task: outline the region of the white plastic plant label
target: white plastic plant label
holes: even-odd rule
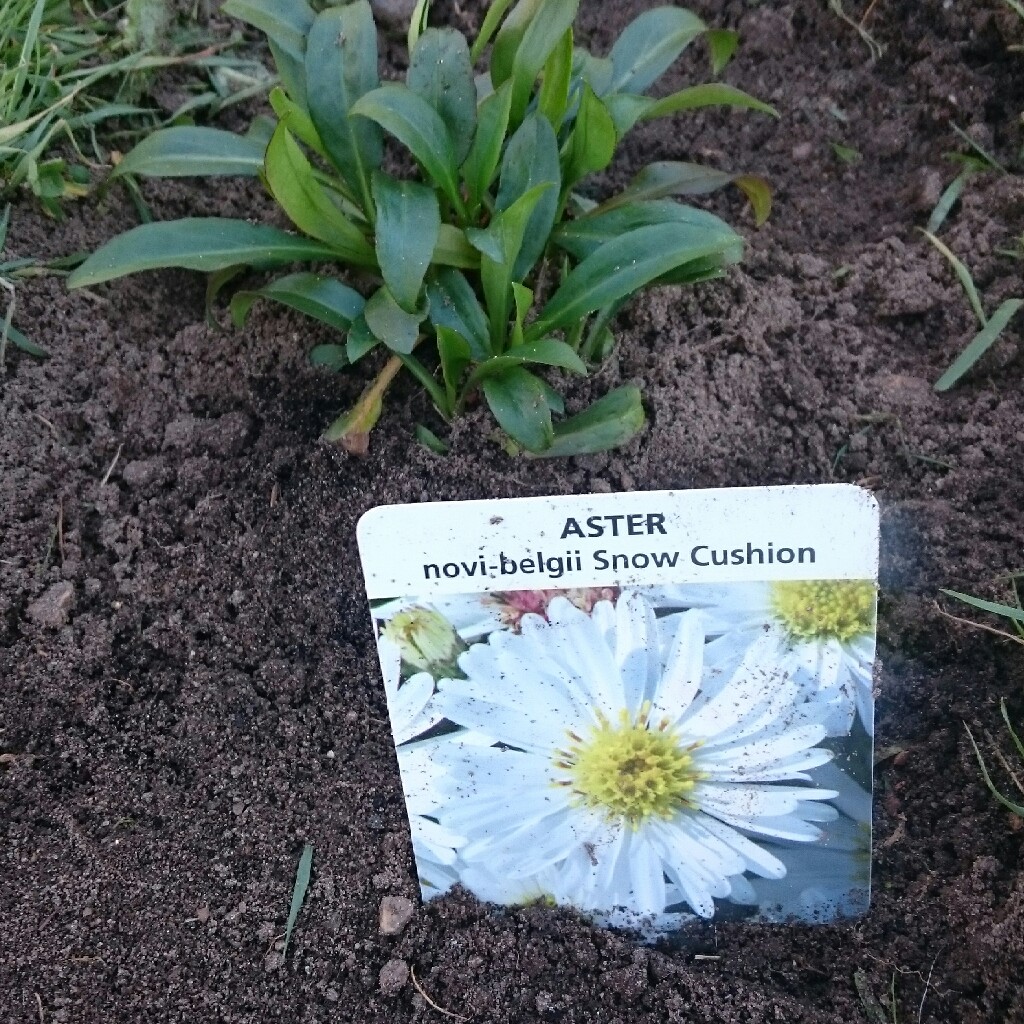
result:
[[[696,491],[641,492],[388,506],[373,509],[360,520],[358,536],[423,895],[427,900],[458,884],[492,903],[519,904],[537,900],[576,908],[600,923],[638,927],[648,938],[671,932],[694,918],[764,921],[828,921],[865,913],[869,901],[873,684],[879,510],[870,493],[849,485]]]

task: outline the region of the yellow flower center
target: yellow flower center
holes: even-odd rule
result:
[[[559,775],[555,784],[571,787],[575,804],[603,811],[609,820],[625,819],[634,830],[650,818],[669,819],[682,809],[694,806],[691,800],[692,790],[705,775],[695,765],[694,751],[700,743],[684,745],[666,719],[652,727],[649,721],[650,706],[646,703],[635,718],[624,708],[614,723],[601,714],[598,724],[584,737],[569,731],[569,746],[556,752],[554,763]]]
[[[872,580],[813,580],[809,581],[778,581],[771,585],[771,610],[795,642],[803,642],[822,639],[836,639],[844,643],[871,632],[874,626],[876,585]]]

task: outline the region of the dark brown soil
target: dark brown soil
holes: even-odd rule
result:
[[[601,188],[621,181],[648,159],[690,158],[767,173],[778,189],[771,224],[750,234],[749,259],[725,283],[652,295],[622,317],[620,351],[592,382],[570,393],[575,405],[625,379],[643,384],[651,426],[623,452],[561,462],[508,459],[480,414],[451,429],[452,455],[441,459],[414,443],[411,424],[434,421],[423,396],[400,384],[363,461],[317,444],[318,431],[366,385],[365,372],[338,378],[309,369],[305,353],[327,333],[302,317],[260,306],[245,331],[203,321],[203,282],[194,274],[151,274],[85,294],[45,277],[19,287],[18,323],[54,353],[45,363],[8,353],[0,441],[0,1022],[444,1021],[436,1005],[473,1021],[994,1022],[1023,1021],[1024,891],[1020,823],[986,794],[962,724],[1001,736],[997,700],[1006,695],[1015,721],[1024,717],[1024,660],[1020,647],[950,623],[934,605],[943,585],[1006,598],[999,576],[1023,566],[1024,367],[1019,323],[959,388],[941,397],[930,386],[972,334],[972,316],[947,265],[915,232],[956,170],[942,155],[966,147],[949,126],[957,123],[1006,164],[1019,168],[1024,56],[1011,54],[998,3],[882,0],[866,23],[887,51],[874,65],[858,35],[817,1],[789,4],[696,3],[712,21],[740,27],[746,44],[726,78],[780,106],[782,121],[719,113],[640,131]],[[364,509],[387,502],[666,487],[835,481],[873,487],[884,509],[874,908],[861,923],[831,927],[715,926],[655,952],[546,908],[497,911],[455,894],[420,910],[399,938],[378,933],[380,899],[416,891],[405,818],[355,547],[354,524]],[[1021,289],[1021,264],[995,252],[1024,230],[1022,179],[992,174],[976,177],[942,234],[973,270],[989,309]],[[9,252],[47,257],[94,245],[134,222],[134,209],[115,192],[53,225],[22,200],[15,209]],[[178,182],[144,186],[157,215],[273,216],[254,185]],[[279,947],[302,843],[315,845],[313,881],[286,960]],[[646,3],[585,4],[583,32],[601,46]],[[735,221],[750,224],[737,198],[713,200]],[[829,143],[855,147],[862,159],[846,166]]]

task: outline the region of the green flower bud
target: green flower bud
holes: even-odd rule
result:
[[[458,656],[468,648],[451,623],[435,610],[423,607],[413,607],[398,613],[390,619],[383,631],[383,635],[396,644],[401,652],[403,664],[413,671],[425,671],[434,677],[463,678],[463,674],[458,666]]]

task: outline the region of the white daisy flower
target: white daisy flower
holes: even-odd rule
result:
[[[649,597],[659,611],[671,608],[699,608],[704,612],[707,635],[720,637],[708,651],[709,660],[735,661],[742,657],[745,646],[768,630],[773,639],[775,660],[801,683],[805,697],[827,708],[826,724],[829,736],[848,736],[856,713],[868,735],[873,734],[872,667],[875,655],[876,584],[871,580],[808,580],[720,585],[694,585],[650,588]],[[664,620],[671,634],[676,616],[669,616]]]
[[[458,880],[453,866],[457,858],[456,849],[466,841],[464,837],[438,824],[435,816],[438,808],[431,786],[423,784],[434,774],[430,753],[438,741],[411,742],[439,723],[444,717],[430,706],[435,687],[434,680],[424,671],[403,682],[401,678],[401,651],[397,644],[382,636],[377,641],[389,713],[409,816],[412,842],[424,899],[429,899],[446,891]]]
[[[457,734],[436,749],[430,767],[447,769],[435,782],[439,822],[468,839],[458,852],[464,864],[483,863],[495,874],[523,880],[559,865],[568,902],[585,911],[609,912],[619,907],[640,915],[660,914],[680,896],[702,917],[713,916],[715,899],[731,895],[731,877],[748,872],[781,878],[785,866],[745,834],[813,843],[820,834],[813,822],[835,817],[835,810],[817,803],[834,797],[834,791],[779,782],[807,779],[806,771],[830,760],[831,753],[815,746],[826,734],[811,705],[796,707],[797,686],[773,668],[771,643],[753,643],[726,687],[711,697],[701,693],[704,636],[700,613],[681,617],[664,665],[653,608],[636,592],[613,604],[600,601],[589,616],[563,598],[548,604],[547,619],[527,614],[518,633],[498,632],[459,658],[465,679],[440,681],[435,707],[449,720],[497,740],[497,747],[463,741]]]

